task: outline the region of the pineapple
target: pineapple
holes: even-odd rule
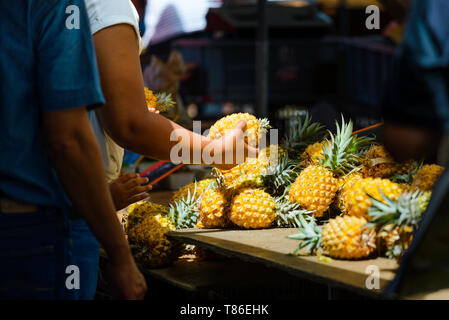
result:
[[[268,161],[260,158],[247,158],[244,163],[242,163],[228,170],[222,170],[214,168],[213,173],[221,179],[224,186],[229,189],[238,189],[244,187],[261,187],[263,184],[262,175],[265,175],[268,165]]]
[[[282,146],[273,144],[266,147],[259,151],[259,153],[258,158],[266,162],[268,162],[272,160],[276,160],[283,156],[285,157],[287,154],[286,150],[282,147]]]
[[[175,103],[172,98],[171,94],[162,93],[154,94],[152,91],[145,87],[145,96],[147,104],[148,109],[153,112],[165,112],[167,111],[175,105]]]
[[[194,195],[194,198],[197,199],[201,196],[206,189],[211,188],[216,186],[216,182],[215,179],[204,179],[199,181],[191,183],[182,187],[175,193],[169,203],[173,203],[180,199],[185,198],[187,197],[190,192],[190,195]]]
[[[385,251],[387,257],[400,260],[403,255],[410,245],[413,238],[413,234],[418,227],[422,215],[426,209],[431,195],[430,191],[423,192],[418,190],[414,192],[407,192],[400,194],[396,201],[382,194],[382,201],[372,198],[372,206],[369,208],[368,215],[371,219],[368,225],[377,231],[377,237],[381,246],[379,247]]]
[[[374,145],[366,152],[362,161],[362,173],[365,178],[369,177],[376,178],[388,178],[394,174],[397,169],[397,165],[392,156],[388,152],[384,146],[380,145]]]
[[[420,190],[427,191],[431,190],[438,179],[445,169],[444,167],[437,165],[434,164],[430,165],[425,165],[420,169],[418,171],[414,176],[412,185],[420,189]]]
[[[248,229],[269,228],[274,221],[276,216],[275,212],[276,202],[269,194],[262,190],[258,189],[244,188],[233,198],[230,208],[229,215],[229,219],[236,225]]]
[[[372,204],[370,197],[373,197],[382,202],[382,193],[386,195],[391,199],[397,199],[402,190],[399,184],[391,182],[390,180],[377,178],[365,178],[353,183],[345,193],[344,200],[345,213],[350,214],[348,215],[370,219],[367,215],[368,209]]]
[[[325,146],[326,146],[330,145],[325,141],[321,141],[323,142],[317,142],[308,146],[307,147],[301,156],[302,159],[306,161],[306,163],[313,164],[318,164],[324,157],[324,153],[323,153]]]
[[[307,112],[303,122],[301,118],[302,117],[298,117],[298,126],[292,128],[289,132],[288,137],[284,138],[283,145],[290,159],[300,159],[306,147],[316,142],[322,138],[323,134],[323,126],[316,122],[312,122],[311,123],[312,119]]]
[[[128,239],[134,256],[137,262],[148,268],[154,268],[166,266],[176,260],[182,251],[182,245],[171,243],[166,237],[166,233],[176,229],[173,223],[167,218],[158,213],[154,215],[148,215],[139,223],[129,228],[128,233]]]
[[[228,196],[226,191],[221,188],[207,189],[202,196],[199,207],[199,217],[197,225],[198,228],[212,228],[225,227],[229,224],[226,211],[228,204]]]
[[[146,216],[151,215],[160,214],[164,214],[168,211],[168,207],[148,201],[143,200],[130,205],[127,209],[127,213],[123,215],[122,221],[125,231],[131,227],[141,222]]]
[[[376,248],[376,234],[374,230],[366,227],[367,222],[364,218],[360,218],[352,216],[339,217],[334,219],[330,219],[328,223],[323,226],[322,231],[322,247],[328,253],[330,257],[340,259],[360,259],[369,257],[373,253]]]
[[[235,113],[222,118],[216,122],[210,129],[208,137],[211,139],[217,139],[221,137],[226,134],[226,132],[234,128],[237,123],[241,120],[246,120],[247,126],[245,141],[248,144],[252,146],[257,146],[262,134],[266,132],[270,127],[268,119],[258,119],[254,116],[250,114],[246,113]]]
[[[332,172],[323,167],[315,165],[311,165],[302,171],[289,190],[289,194],[292,199],[308,210],[312,211],[314,216],[319,217],[323,216],[333,201],[334,198],[338,189],[338,180],[333,176]]]
[[[375,231],[366,226],[367,221],[363,218],[347,216],[339,217],[329,220],[321,229],[316,223],[315,218],[308,221],[300,215],[301,225],[299,229],[299,233],[287,237],[292,239],[301,240],[300,244],[293,254],[297,254],[301,249],[306,248],[306,254],[315,254],[320,248],[328,255],[333,258],[340,259],[361,259],[369,257],[376,250],[376,242],[375,244],[376,235]]]
[[[336,124],[337,128],[337,132],[335,136],[329,131],[330,140],[325,139],[325,145],[323,151],[323,158],[319,159],[319,164],[315,164],[311,165],[302,171],[290,188],[290,196],[292,200],[298,203],[306,209],[314,212],[315,217],[322,217],[333,202],[339,187],[339,182],[338,178],[356,170],[361,160],[361,155],[358,153],[364,148],[371,144],[372,138],[360,137],[352,134],[353,125],[351,120],[346,124],[342,116],[342,125]]]
[[[344,204],[344,200],[345,196],[349,190],[351,190],[352,187],[354,183],[363,179],[361,173],[357,172],[354,172],[347,175],[343,176],[339,178],[339,188],[336,197],[334,201],[334,207],[342,211],[342,212],[346,212],[346,210]]]

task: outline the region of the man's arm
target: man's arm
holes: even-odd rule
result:
[[[94,40],[102,87],[106,100],[105,106],[97,111],[102,124],[110,136],[120,145],[129,150],[161,160],[170,160],[170,152],[174,146],[178,144],[178,141],[169,141],[174,129],[181,137],[188,137],[188,139],[182,139],[181,143],[191,151],[191,161],[194,153],[200,154],[211,141],[202,135],[194,133],[158,114],[148,112],[145,99],[143,82],[135,31],[129,24],[119,24],[101,30],[94,35]],[[232,148],[232,142],[240,138],[236,130],[232,138],[227,139],[220,150],[223,154]],[[256,153],[255,149],[245,145],[245,155],[249,152]],[[239,125],[238,129],[245,129],[245,123]]]
[[[136,299],[143,298],[146,290],[145,280],[136,267],[122,229],[116,217],[115,210],[106,181],[99,148],[90,125],[85,108],[77,108],[62,111],[46,112],[43,116],[44,128],[49,157],[56,171],[63,186],[79,213],[86,221],[93,233],[102,244],[107,252],[112,266],[114,282],[119,288],[124,298]]]

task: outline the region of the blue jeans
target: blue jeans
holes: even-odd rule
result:
[[[70,220],[65,210],[49,209],[41,209],[36,212],[30,213],[10,214],[0,213],[0,299],[90,299],[94,297],[97,280],[99,246],[83,219]],[[71,265],[77,266],[79,271],[79,288],[68,287],[66,283],[71,273],[66,273],[66,268]]]

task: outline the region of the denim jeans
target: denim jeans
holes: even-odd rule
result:
[[[0,213],[0,299],[68,299],[72,300],[81,299],[90,299],[94,297],[97,280],[99,246],[83,219],[69,220],[66,210],[52,209],[41,209],[36,212],[29,213],[11,214]],[[78,266],[79,288],[67,286],[68,279],[71,275],[76,276],[73,272],[66,273],[67,267],[71,265]]]

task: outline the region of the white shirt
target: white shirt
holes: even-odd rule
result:
[[[134,27],[139,45],[140,53],[143,48],[139,30],[139,18],[138,13],[131,0],[85,0],[88,15],[91,29],[92,35],[101,30],[108,27],[119,24],[128,24]],[[124,149],[116,144],[103,129],[97,117],[95,111],[89,111],[89,118],[94,132],[99,144],[104,164],[107,180],[111,182],[119,177],[123,161]]]

